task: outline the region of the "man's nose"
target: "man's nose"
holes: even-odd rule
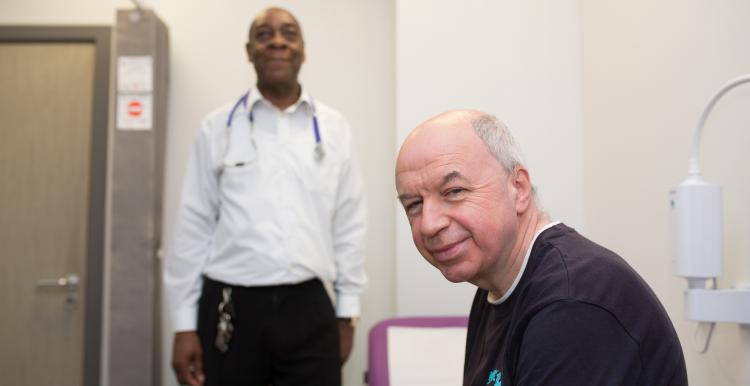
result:
[[[287,39],[285,37],[281,31],[275,31],[273,34],[270,42],[272,47],[286,47],[288,43]]]
[[[423,236],[429,237],[433,237],[439,234],[444,229],[448,227],[450,221],[447,215],[446,215],[444,206],[439,203],[431,201],[424,201],[422,209],[421,228]]]

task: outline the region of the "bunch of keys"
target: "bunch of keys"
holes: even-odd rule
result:
[[[234,314],[233,305],[231,299],[231,287],[225,287],[222,291],[222,300],[218,306],[219,318],[217,325],[217,333],[215,341],[215,346],[220,352],[225,353],[228,349],[230,340],[231,340],[234,328],[232,321]]]

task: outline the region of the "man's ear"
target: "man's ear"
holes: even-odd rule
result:
[[[515,167],[511,182],[516,192],[515,199],[516,200],[515,205],[517,214],[523,214],[529,209],[533,196],[533,190],[528,171],[523,166],[519,165]]]
[[[250,63],[253,63],[253,54],[254,50],[253,46],[251,42],[247,42],[245,46],[248,59]]]

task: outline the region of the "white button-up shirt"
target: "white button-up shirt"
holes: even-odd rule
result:
[[[312,99],[303,89],[299,101],[281,112],[253,88],[245,104],[240,104],[232,116],[231,126],[226,127],[233,104],[213,112],[204,120],[188,164],[176,223],[173,248],[166,263],[164,279],[175,331],[196,330],[197,311],[203,276],[234,285],[257,286],[300,283],[315,277],[334,284],[336,295],[336,314],[340,317],[360,315],[359,295],[365,287],[367,279],[364,270],[364,242],[366,230],[366,203],[361,175],[352,157],[352,142],[349,124],[338,112]],[[319,161],[314,157],[316,141],[313,126],[313,110],[317,116],[325,156]],[[251,108],[254,120],[250,123]]]

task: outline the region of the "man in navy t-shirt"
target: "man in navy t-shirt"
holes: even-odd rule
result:
[[[396,187],[410,224],[415,245],[424,258],[452,282],[469,282],[479,287],[472,306],[468,329],[463,385],[509,386],[514,385],[687,385],[686,369],[681,346],[667,313],[645,281],[619,256],[587,239],[560,222],[551,222],[538,206],[528,172],[522,160],[520,151],[507,128],[493,116],[477,111],[451,111],[431,119],[417,127],[404,141],[396,165]]]

